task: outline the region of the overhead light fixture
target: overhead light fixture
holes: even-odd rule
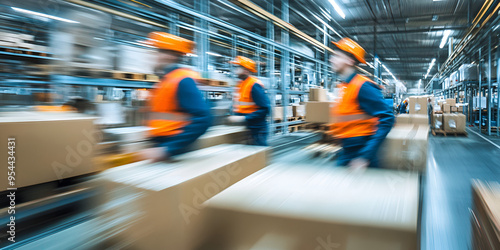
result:
[[[341,8],[340,7],[335,1],[336,0],[329,0],[329,1],[332,5],[338,14],[344,19],[345,19],[345,15]]]
[[[438,19],[438,15],[433,15],[432,17],[432,21],[437,21]]]
[[[214,56],[220,57],[223,56],[217,53],[211,52],[206,52],[206,54]]]
[[[445,30],[443,36],[442,40],[440,44],[440,48],[443,48],[445,46],[449,36],[451,32],[451,30]]]
[[[425,74],[425,78],[426,80],[431,70],[434,65],[436,59],[434,58],[433,58],[430,65],[428,70],[427,71],[426,76]]]
[[[13,7],[11,7],[13,10],[24,13],[34,15],[43,17],[55,20],[71,23],[79,23],[79,22],[67,19],[54,16],[38,12],[36,12],[24,9]]]

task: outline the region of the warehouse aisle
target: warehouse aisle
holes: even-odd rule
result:
[[[435,137],[431,135],[429,139],[428,174],[425,183],[424,199],[422,215],[422,249],[452,249],[456,250],[471,249],[471,232],[469,208],[472,208],[472,199],[471,180],[475,178],[488,181],[498,181],[500,177],[500,147],[492,144],[500,145],[500,139],[493,137],[489,137],[491,143],[482,138],[476,134],[477,130],[469,129],[469,137]]]

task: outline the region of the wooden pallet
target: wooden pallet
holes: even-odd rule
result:
[[[40,52],[36,51],[28,50],[20,48],[12,48],[0,47],[0,51],[11,53],[28,55],[32,55],[39,56],[48,57],[51,56],[44,52]]]
[[[294,117],[295,119],[296,120],[305,120],[305,116],[298,116]]]
[[[434,136],[438,135],[442,135],[446,137],[449,136],[466,136],[469,134],[466,131],[462,132],[453,132],[445,131],[441,129],[434,129],[431,131]]]
[[[327,131],[331,130],[331,125],[333,124],[316,123],[308,123],[307,125],[306,123],[306,128],[314,130]]]
[[[280,123],[284,120],[282,118],[274,118],[274,123]],[[296,121],[295,117],[289,117],[288,116],[287,121]]]
[[[229,85],[229,83],[225,81],[216,80],[212,79],[202,78],[201,79],[197,79],[197,82],[201,84],[211,86],[224,87],[228,87]]]
[[[491,132],[496,132],[498,128],[499,127],[491,127],[490,130],[491,128]],[[486,127],[482,127],[481,129],[482,131],[486,131],[488,129]]]

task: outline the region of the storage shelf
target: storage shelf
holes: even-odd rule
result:
[[[153,88],[154,83],[150,82],[140,81],[122,80],[116,79],[91,78],[84,77],[80,77],[61,75],[53,75],[53,81],[58,83],[74,85],[100,86],[111,87],[137,88]]]
[[[198,85],[198,87],[201,91],[214,92],[231,92],[233,91],[233,87],[222,87],[212,86],[202,85]]]

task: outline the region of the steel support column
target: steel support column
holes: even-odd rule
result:
[[[283,116],[283,122],[284,126],[282,126],[283,134],[288,134],[287,110],[287,106],[289,105],[289,101],[288,86],[290,82],[289,76],[290,66],[289,68],[290,59],[290,54],[288,50],[282,50],[281,67],[281,86],[282,94]],[[288,23],[289,21],[289,5],[288,0],[282,0],[282,9],[281,7],[282,15],[282,20]],[[289,47],[289,31],[283,28],[281,31],[282,44]]]
[[[491,79],[491,70],[492,60],[491,53],[492,55],[491,49],[492,51],[491,36],[491,32],[488,37],[488,81],[487,100],[487,124],[486,126],[488,135],[491,135],[491,107],[492,101],[491,103],[492,97],[492,89],[491,91],[492,86]]]

